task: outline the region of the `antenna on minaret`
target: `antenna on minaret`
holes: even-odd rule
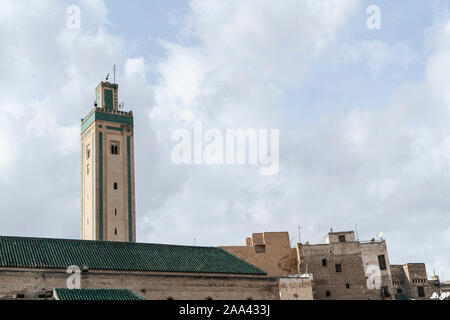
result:
[[[113,68],[113,72],[114,82],[112,83],[116,84],[116,65],[114,64]]]

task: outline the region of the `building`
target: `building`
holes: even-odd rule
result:
[[[356,241],[353,230],[346,232],[329,232],[325,244],[297,244],[299,267],[300,272],[312,273],[314,277],[314,299],[323,300],[375,300],[389,295],[380,296],[380,287],[372,286],[366,277],[366,264],[373,259],[369,253],[364,260],[360,241]],[[371,250],[366,249],[368,253]]]
[[[149,300],[175,299],[192,300],[214,299],[233,300],[279,300],[279,278],[267,276],[265,272],[219,248],[119,242],[30,238],[16,237],[0,237],[0,299],[54,299],[55,288],[89,289],[91,293],[97,289],[109,290],[114,289],[124,289],[129,290]],[[69,298],[81,298],[79,292],[75,291]]]
[[[81,218],[80,230],[81,239],[88,240],[123,241],[136,242],[135,190],[134,167],[134,156],[133,113],[119,110],[118,99],[118,85],[107,82],[101,82],[96,89],[96,102],[93,109],[81,122]]]
[[[235,255],[266,271],[269,275],[280,277],[280,294],[282,299],[295,299],[308,296],[303,293],[291,291],[296,286],[286,285],[293,282],[295,278],[301,275],[308,278],[308,285],[313,299],[326,300],[366,300],[423,299],[431,297],[432,287],[427,278],[424,264],[407,264],[403,266],[391,265],[385,240],[381,238],[368,241],[360,241],[356,239],[354,231],[331,232],[327,234],[325,244],[298,243],[295,248],[291,248],[288,232],[274,232],[254,233],[251,238],[246,238],[246,246],[226,246],[222,248]]]
[[[297,250],[290,247],[289,236],[288,232],[267,232],[263,233],[254,233],[251,238],[246,238],[246,246],[227,246],[222,248],[231,253],[266,271],[269,275],[279,277],[280,279],[280,298],[284,300],[312,300],[313,296],[311,275],[305,274],[299,274],[298,269]]]
[[[430,298],[435,290],[432,281],[428,281],[426,268],[424,263],[410,263],[402,265],[391,265],[393,287],[398,298],[401,299],[425,300]]]

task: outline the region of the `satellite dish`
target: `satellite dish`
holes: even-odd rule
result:
[[[381,232],[377,235],[379,239],[383,239],[384,234],[385,233]]]

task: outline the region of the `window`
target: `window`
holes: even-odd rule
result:
[[[116,227],[114,233],[115,231],[115,235],[117,235],[117,229]]]
[[[326,296],[329,297],[331,296],[331,292],[330,291],[326,291]]]
[[[117,209],[114,209],[114,212],[117,217]]]
[[[90,171],[90,167],[88,163],[86,169],[87,175],[89,175]]]
[[[384,286],[386,287],[381,287],[380,292],[380,296],[383,297],[388,297],[390,296],[389,292],[388,287]]]
[[[418,296],[421,297],[425,297],[425,293],[424,288],[423,286],[419,286],[418,288],[417,286],[418,292]]]
[[[340,264],[335,264],[336,273],[337,272],[342,272],[342,265]]]
[[[111,144],[111,153],[115,155],[118,155],[119,153],[119,142],[115,141],[112,141]]]
[[[345,242],[346,240],[345,239],[345,235],[339,235],[339,242]]]
[[[327,259],[322,259],[322,266],[326,267],[327,265]]]
[[[379,254],[378,259],[380,270],[386,270],[386,264],[385,257],[384,255],[380,255]]]
[[[89,159],[90,157],[91,149],[90,151],[90,146],[89,144],[86,148],[86,159]]]
[[[402,288],[401,290],[400,288],[396,290],[397,292],[397,294],[402,294]]]
[[[255,252],[258,253],[265,253],[265,245],[255,245]]]
[[[346,285],[346,289],[350,289],[350,284],[348,282]]]
[[[116,181],[114,184],[114,190],[117,190],[118,189],[118,185]]]

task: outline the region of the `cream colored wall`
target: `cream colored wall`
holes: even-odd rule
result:
[[[127,136],[130,136],[130,151],[132,214],[132,242],[136,241],[135,190],[134,167],[134,145],[133,128],[129,132],[126,126],[104,121],[94,121],[93,124],[84,132],[88,132],[91,128],[91,132],[82,136],[82,143],[84,162],[82,170],[84,188],[82,192],[83,196],[82,205],[84,208],[84,217],[81,218],[83,227],[80,231],[84,240],[100,240],[99,193],[99,133],[101,130],[103,137],[103,217],[103,240],[108,241],[129,241],[128,212],[128,181],[127,158]],[[86,155],[86,145],[91,144],[90,174],[87,176],[86,169],[87,162]],[[119,154],[114,156],[111,152],[111,141],[119,141]],[[122,131],[107,129],[107,125],[116,128],[122,127]],[[114,190],[114,182],[118,182],[118,190]],[[92,179],[95,179],[94,190],[92,188]],[[95,208],[93,208],[92,197],[96,197],[94,204]],[[116,216],[114,209],[118,209]],[[114,234],[117,227],[117,235]],[[101,124],[102,128],[98,128]]]
[[[104,159],[104,188],[106,191],[104,195],[105,204],[104,208],[105,222],[104,226],[106,238],[103,239],[110,241],[128,241],[128,214],[127,210],[128,206],[127,202],[128,196],[126,138],[123,131],[122,132],[104,129],[105,146]],[[111,152],[111,141],[119,141],[119,154],[114,156]],[[114,190],[114,182],[118,183],[118,190]],[[117,209],[117,214],[116,216],[113,209]],[[114,232],[117,227],[117,236]]]
[[[381,287],[388,287],[392,299],[394,299],[395,293],[392,283],[392,276],[390,263],[387,248],[386,243],[383,239],[381,242],[376,242],[360,243],[360,248],[364,267],[367,278],[369,276],[371,271],[370,266],[373,265],[379,267],[379,263],[378,258],[379,255],[384,255],[386,263],[386,270],[380,270],[381,278]]]
[[[95,163],[96,158],[95,131],[95,125],[93,124],[87,129],[82,137],[82,146],[83,150],[82,154],[83,158],[81,162],[82,164],[82,174],[83,178],[82,195],[83,197],[82,204],[84,211],[81,218],[82,229],[81,232],[81,239],[90,240],[94,239],[95,218],[92,214],[95,212],[93,198],[95,198],[95,184],[93,190],[93,180],[95,177],[96,168]],[[91,154],[89,160],[87,157],[87,147],[89,146],[91,150]],[[90,171],[87,175],[87,166],[89,163]],[[87,133],[90,129],[91,131]]]

